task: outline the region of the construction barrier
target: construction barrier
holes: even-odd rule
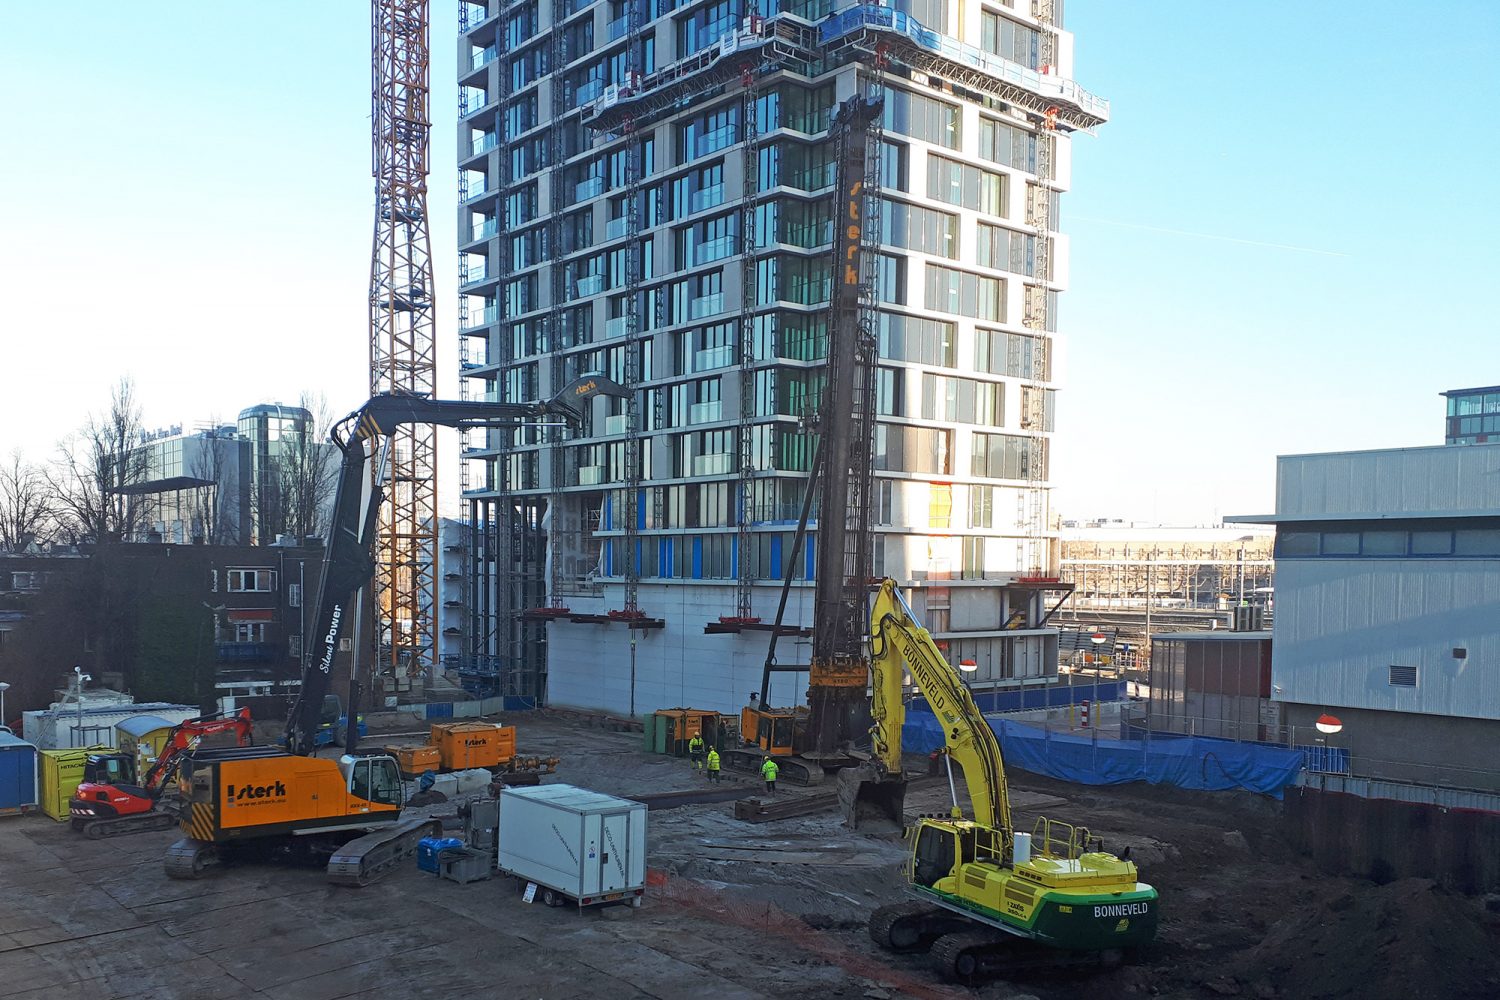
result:
[[[998,736],[1007,765],[1067,781],[1085,784],[1119,784],[1137,781],[1201,790],[1245,789],[1280,799],[1284,789],[1296,783],[1305,759],[1301,750],[1203,737],[1153,735],[1147,738],[1124,740],[1099,737],[1097,728],[1090,736],[1069,736],[1006,720],[988,718],[989,726]],[[902,739],[906,752],[927,753],[944,745],[943,729],[929,712],[909,712]]]

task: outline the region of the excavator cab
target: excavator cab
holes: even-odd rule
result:
[[[130,785],[135,783],[136,779],[135,761],[131,756],[121,753],[113,754],[91,754],[86,758],[82,784],[121,785]]]
[[[349,792],[354,797],[378,804],[400,806],[403,802],[401,779],[397,763],[393,758],[385,755],[362,757],[344,755],[340,760],[340,768],[345,774]]]

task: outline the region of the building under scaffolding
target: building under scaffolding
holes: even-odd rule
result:
[[[637,391],[634,403],[598,401],[576,435],[551,426],[468,432],[463,481],[474,531],[468,572],[465,680],[476,689],[626,713],[685,703],[729,710],[760,686],[767,636],[817,442],[810,421],[826,384],[835,215],[830,114],[862,89],[882,97],[877,245],[869,280],[878,352],[874,383],[873,572],[900,578],[934,633],[980,663],[976,684],[1054,676],[1057,634],[1046,622],[1068,592],[1045,559],[1056,293],[1068,284],[1066,244],[1056,231],[1059,194],[1069,186],[1072,134],[1105,122],[1109,105],[1072,82],[1072,37],[1050,22],[1050,2],[1022,12],[930,2],[904,7],[693,0],[675,5],[564,0],[461,5],[460,111],[460,332],[466,396],[512,400],[545,397],[576,375],[596,370]],[[773,703],[800,703],[806,675],[779,673]],[[796,586],[788,621],[798,630],[811,624],[811,594]],[[783,662],[807,663],[807,646],[783,639]],[[790,567],[799,581],[811,577],[813,545]]]

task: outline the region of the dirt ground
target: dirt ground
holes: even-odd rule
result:
[[[1012,774],[1017,827],[1028,830],[1038,813],[1085,824],[1115,853],[1126,849],[1162,895],[1159,943],[1133,965],[1032,973],[971,988],[940,983],[923,956],[891,956],[876,949],[864,929],[871,908],[900,898],[900,837],[849,832],[832,813],[755,825],[734,820],[732,803],[697,805],[649,813],[651,885],[643,908],[584,913],[525,904],[512,881],[499,879],[459,886],[407,867],[364,889],[332,888],[314,870],[233,867],[199,883],[169,881],[159,860],[176,831],[90,842],[45,818],[0,819],[0,997],[285,998],[508,996],[546,998],[872,998],[1253,997],[1494,997],[1500,992],[1500,919],[1476,900],[1448,894],[1416,879],[1383,884],[1319,874],[1277,838],[1274,803],[1248,796],[1179,793],[1141,786],[1089,788]],[[638,734],[614,733],[543,715],[517,716],[521,752],[562,757],[556,780],[627,796],[701,786],[686,761],[645,754]],[[909,813],[946,809],[946,782],[916,784],[906,802]],[[373,734],[369,744],[401,741]],[[784,788],[779,798],[810,794]]]

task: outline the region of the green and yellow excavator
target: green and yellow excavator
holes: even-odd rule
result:
[[[968,981],[1024,961],[1078,959],[1111,961],[1154,940],[1158,916],[1157,891],[1139,880],[1135,864],[1091,847],[1092,837],[1086,829],[1040,818],[1031,834],[1014,831],[1000,745],[960,675],[945,659],[891,580],[884,579],[872,604],[870,646],[874,762],[840,774],[840,790],[851,825],[876,814],[902,821],[905,788],[901,735],[906,713],[903,691],[907,671],[944,731],[943,755],[953,804],[949,817],[923,816],[904,832],[911,852],[904,872],[912,900],[877,908],[868,928],[876,944],[893,951],[931,950],[937,972],[953,980]],[[956,762],[969,792],[972,816],[963,816],[952,774]],[[1019,938],[1053,950],[1019,947]]]

